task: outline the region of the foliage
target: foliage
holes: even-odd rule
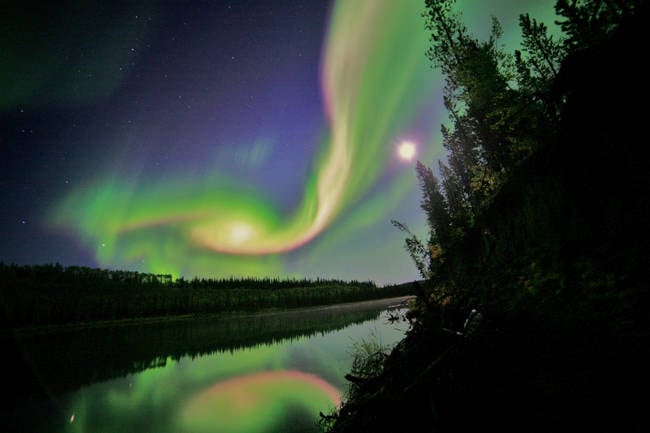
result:
[[[425,305],[433,303],[489,301],[515,303],[522,297],[567,284],[570,265],[558,231],[565,224],[558,215],[563,207],[582,213],[564,191],[562,167],[550,167],[559,142],[565,141],[573,92],[583,77],[573,76],[577,55],[600,46],[615,34],[620,25],[643,9],[644,1],[559,0],[555,6],[563,36],[551,36],[547,26],[526,14],[521,15],[519,21],[522,37],[521,49],[507,54],[499,43],[502,32],[499,22],[493,18],[491,35],[482,42],[469,33],[453,0],[426,0],[425,25],[430,34],[431,46],[427,54],[433,65],[441,71],[445,79],[444,102],[449,114],[449,123],[441,125],[446,161],[438,161],[438,176],[421,162],[417,162],[416,171],[422,196],[421,206],[427,218],[430,238],[425,241],[416,238],[403,223],[393,221],[393,225],[407,234],[405,247],[426,283],[421,299]],[[575,147],[565,155],[577,155],[588,150]]]
[[[621,23],[643,10],[647,5],[646,0],[621,0],[617,1],[605,0],[557,0],[555,7],[556,13],[565,19],[559,22],[562,30],[567,36],[565,42],[566,46],[572,51],[582,50],[596,47],[611,37]]]
[[[389,347],[381,343],[378,335],[372,333],[367,337],[363,338],[353,343],[352,354],[353,359],[351,369],[351,374],[356,377],[366,380],[376,378],[382,374],[385,360],[389,352]],[[358,385],[353,383],[348,392],[348,396],[354,396],[357,389],[358,391]]]

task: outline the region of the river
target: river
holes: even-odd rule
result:
[[[71,330],[22,336],[17,339],[15,362],[4,367],[6,395],[13,397],[0,414],[15,431],[33,432],[136,433],[228,433],[318,432],[319,412],[331,413],[344,397],[348,386],[343,376],[350,371],[355,349],[368,342],[390,348],[403,337],[409,325],[403,320],[389,320],[405,313],[401,298],[388,299],[290,311],[153,323]]]

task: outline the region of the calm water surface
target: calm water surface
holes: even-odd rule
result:
[[[355,345],[365,341],[373,341],[390,347],[402,338],[409,325],[401,320],[390,322],[389,315],[402,315],[406,310],[390,308],[400,300],[383,300],[298,312],[256,315],[225,320],[209,320],[66,333],[59,336],[34,336],[23,339],[21,344],[43,388],[48,391],[48,398],[25,397],[25,404],[14,412],[18,424],[28,431],[101,433],[122,432],[155,433],[252,432],[316,432],[319,412],[330,413],[345,396],[347,384],[343,376],[350,371]]]

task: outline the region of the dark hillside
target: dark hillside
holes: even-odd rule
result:
[[[650,262],[648,253],[649,185],[647,147],[647,104],[650,96],[647,69],[642,53],[650,16],[644,3],[633,16],[626,16],[611,36],[566,56],[551,93],[562,106],[557,137],[547,141],[519,165],[469,229],[454,260],[465,273],[463,283],[473,285],[458,303],[432,306],[411,313],[417,319],[405,339],[389,354],[380,372],[365,378],[352,378],[351,398],[336,416],[325,420],[330,432],[464,431],[538,432],[581,431],[646,432],[645,410],[650,346],[649,300],[647,274]],[[483,313],[476,330],[466,329],[463,322],[473,307]]]

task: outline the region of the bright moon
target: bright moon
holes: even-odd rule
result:
[[[415,155],[416,151],[416,147],[414,143],[410,141],[404,141],[399,144],[398,150],[398,154],[401,159],[405,161],[411,161]]]

